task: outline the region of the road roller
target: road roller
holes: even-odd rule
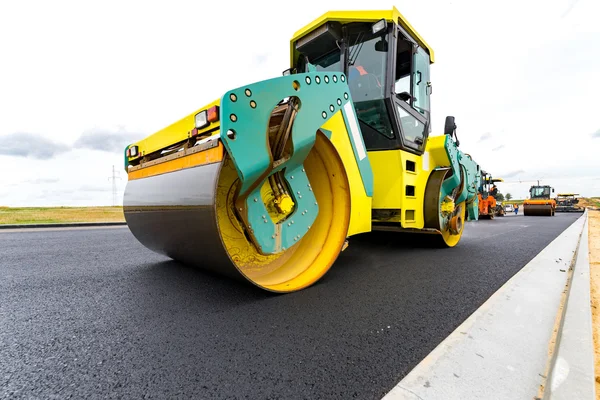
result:
[[[540,185],[539,184],[531,186],[529,192],[529,198],[523,202],[523,214],[526,216],[554,216],[556,209],[556,200],[551,198],[551,192],[554,192],[554,188],[548,185]]]
[[[497,216],[505,216],[505,211],[501,204],[496,199],[498,192],[497,188],[495,184],[499,182],[503,182],[503,178],[493,178],[491,174],[485,171],[482,171],[481,176],[481,184],[478,191],[479,209],[479,219],[493,219]]]
[[[270,292],[287,293],[306,289],[324,276],[348,245],[350,237],[376,230],[416,233],[421,239],[435,239],[442,247],[451,248],[459,244],[466,221],[478,219],[477,191],[481,177],[479,164],[459,149],[455,118],[446,117],[443,135],[431,134],[431,93],[430,66],[434,61],[434,52],[397,9],[381,11],[332,11],[324,14],[295,33],[290,42],[290,64],[280,76],[234,88],[225,88],[220,97],[168,126],[125,148],[124,165],[128,178],[123,200],[125,220],[134,237],[149,249],[180,262],[248,282]],[[406,235],[397,235],[399,243]]]

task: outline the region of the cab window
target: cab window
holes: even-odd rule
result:
[[[315,65],[317,71],[342,71],[341,62],[341,54],[340,50],[336,50],[328,54],[311,62]]]
[[[400,39],[399,38],[397,45],[397,47],[395,77],[395,84],[394,88],[397,95],[406,94],[408,98],[405,100],[408,104],[412,104],[412,101],[409,97],[411,90],[411,64],[412,46],[410,42]]]
[[[419,47],[413,56],[414,67],[413,80],[413,94],[414,98],[412,104],[415,109],[422,114],[424,114],[430,110],[429,107],[429,84],[430,80],[429,71],[430,58],[423,48]]]
[[[407,146],[419,151],[424,144],[427,134],[429,114],[429,57],[426,51],[405,38],[400,32],[396,46],[394,84],[394,100],[396,115],[402,134],[403,141]]]
[[[363,135],[367,148],[376,147],[390,147],[386,143],[395,137],[385,99],[385,84],[388,56],[388,43],[386,37],[372,34],[366,29],[349,37],[349,45],[347,50],[348,64],[348,83]]]

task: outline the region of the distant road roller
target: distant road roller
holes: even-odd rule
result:
[[[125,169],[129,176],[124,196],[124,214],[131,233],[147,248],[181,262],[251,282],[262,289],[281,293],[298,291],[320,280],[347,245],[350,236],[375,230],[412,232],[438,239],[443,247],[455,247],[460,241],[466,219],[478,219],[477,191],[481,177],[479,165],[459,148],[454,117],[446,117],[444,135],[430,136],[430,65],[434,60],[433,50],[395,8],[387,11],[351,11],[326,13],[297,32],[291,40],[291,64],[282,76],[230,89],[213,102],[125,149]]]
[[[538,185],[530,186],[529,197],[531,197],[523,202],[523,214],[526,216],[554,216],[556,209],[556,201],[551,198],[551,192],[554,192],[554,188],[548,185]]]
[[[492,175],[483,170],[482,172],[481,187],[480,185],[478,195],[479,205],[479,219],[494,219],[495,216],[505,216],[505,211],[501,204],[497,202],[496,198],[498,191],[494,183],[503,182],[503,178],[492,178]]]

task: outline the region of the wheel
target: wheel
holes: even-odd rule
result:
[[[442,192],[442,184],[449,170],[437,170],[432,173],[428,181],[425,192],[424,210],[425,218],[425,227],[430,228],[437,229],[440,233],[434,236],[435,244],[441,247],[453,247],[458,244],[462,236],[466,212],[466,200],[455,206],[453,214],[447,215],[442,215],[442,204],[444,201],[444,195]]]
[[[295,244],[281,253],[273,255],[261,255],[246,235],[234,210],[234,199],[239,181],[234,164],[228,156],[225,161],[219,177],[216,202],[218,230],[225,250],[234,265],[243,276],[254,284],[264,289],[275,292],[290,292],[300,290],[313,284],[329,270],[344,246],[350,221],[350,196],[348,180],[343,164],[335,148],[323,134],[318,133],[315,144],[305,161],[304,166],[319,206],[318,216],[306,234]],[[263,201],[273,196],[268,180],[262,190]]]

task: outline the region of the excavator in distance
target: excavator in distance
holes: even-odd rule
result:
[[[147,248],[176,260],[251,283],[264,290],[279,293],[297,292],[314,284],[329,270],[352,236],[375,230],[409,232],[436,239],[442,247],[451,248],[459,244],[466,220],[478,219],[477,191],[481,176],[479,164],[459,149],[454,117],[447,116],[443,135],[431,136],[430,66],[434,61],[434,52],[396,8],[382,11],[333,11],[325,13],[295,33],[290,42],[290,67],[279,77],[224,90],[221,97],[159,131],[124,148],[124,167],[128,175],[123,203],[126,222],[133,235]]]

